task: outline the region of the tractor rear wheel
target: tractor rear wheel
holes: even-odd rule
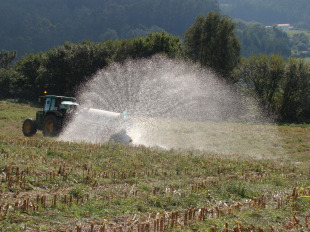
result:
[[[46,136],[53,137],[58,135],[61,129],[61,122],[59,118],[58,118],[54,115],[50,115],[46,116],[43,122],[43,126],[42,131],[44,136]]]
[[[36,135],[37,129],[37,124],[35,120],[31,118],[27,118],[24,122],[22,128],[22,129],[24,136],[30,137],[34,135],[35,133]]]

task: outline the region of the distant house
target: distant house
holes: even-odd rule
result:
[[[293,27],[289,24],[277,24],[277,26],[281,28],[283,30],[289,30]]]

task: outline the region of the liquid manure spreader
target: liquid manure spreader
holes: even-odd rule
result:
[[[30,118],[25,119],[22,126],[22,131],[25,136],[30,137],[36,134],[37,130],[41,130],[44,136],[55,137],[60,135],[67,123],[75,117],[83,117],[83,121],[81,127],[87,127],[94,126],[98,134],[98,127],[101,134],[100,136],[109,136],[108,140],[121,143],[129,143],[133,140],[127,135],[124,125],[127,120],[127,114],[126,110],[123,114],[98,109],[88,108],[79,109],[79,105],[74,97],[58,96],[52,95],[39,96],[39,102],[44,102],[43,109],[36,112],[36,119]]]

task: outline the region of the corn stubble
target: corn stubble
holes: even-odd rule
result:
[[[165,150],[140,146],[129,146],[117,144],[96,144],[63,142],[43,137],[39,134],[32,138],[24,138],[20,132],[7,131],[13,124],[5,119],[1,119],[9,125],[0,131],[0,230],[5,231],[150,231],[187,231],[191,230],[206,231],[310,231],[310,201],[309,156],[301,155],[310,143],[309,128],[295,127],[280,127],[286,134],[284,141],[290,148],[290,153],[282,157],[267,159],[259,159],[238,154],[220,154],[190,150]],[[21,121],[13,121],[18,128]]]

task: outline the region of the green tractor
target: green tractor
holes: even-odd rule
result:
[[[24,121],[22,128],[23,134],[28,137],[32,136],[36,134],[37,130],[41,130],[44,136],[48,136],[53,137],[59,135],[65,123],[73,112],[78,104],[75,102],[75,98],[71,97],[49,95],[39,97],[39,102],[44,102],[43,110],[37,111],[36,114],[36,119],[28,118]]]

